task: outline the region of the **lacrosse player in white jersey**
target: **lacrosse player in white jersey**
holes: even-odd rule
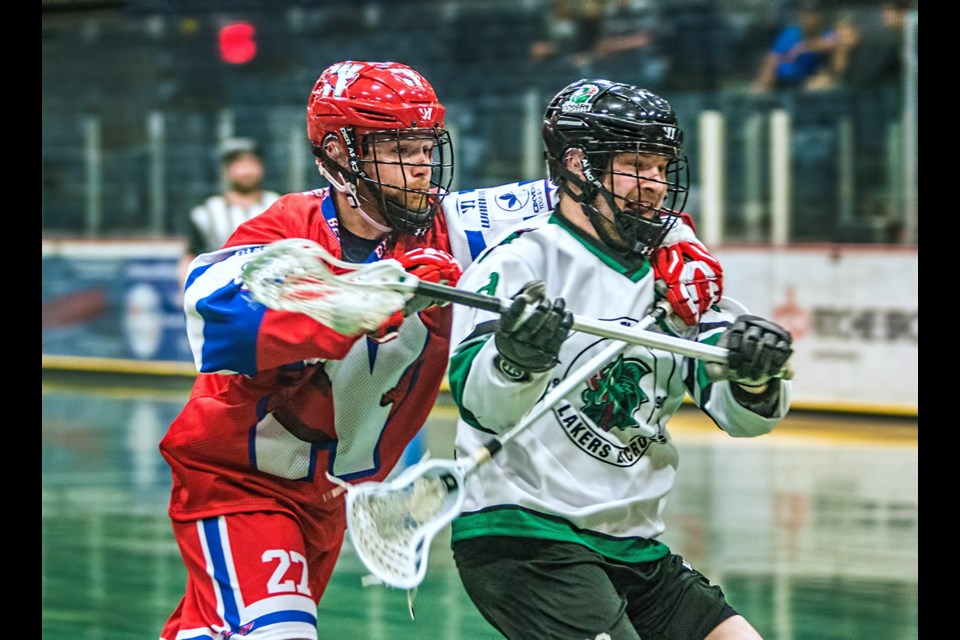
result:
[[[666,350],[630,345],[503,448],[468,484],[464,510],[452,524],[452,548],[464,587],[486,620],[509,639],[760,638],[758,632],[726,601],[723,591],[658,540],[664,531],[664,505],[675,482],[679,456],[667,426],[687,395],[722,429],[735,438],[765,435],[786,417],[791,395],[785,367],[792,350],[790,334],[783,328],[717,296],[716,280],[706,273],[715,262],[695,240],[673,243],[668,235],[689,228],[681,214],[687,191],[686,163],[676,114],[665,99],[634,86],[599,79],[574,82],[556,95],[547,108],[542,126],[550,177],[559,189],[559,203],[551,215],[534,218],[476,258],[457,287],[513,300],[510,310],[500,315],[455,304],[449,382],[460,413],[456,438],[456,455],[465,456],[518,422],[545,393],[603,349],[610,341],[570,329],[574,313],[621,325],[636,325],[665,294],[681,319],[658,328],[728,349],[728,365],[719,368]],[[678,279],[695,283],[692,287],[674,287]]]

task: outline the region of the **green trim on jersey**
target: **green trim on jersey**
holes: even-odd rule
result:
[[[507,245],[511,243],[518,238],[525,232],[529,231],[532,229],[525,228],[509,234],[498,242],[496,244],[488,246],[474,261],[478,263],[482,262],[489,256],[493,249],[500,246]]]
[[[630,268],[605,252],[593,241],[584,236],[584,232],[578,229],[566,220],[554,213],[548,218],[548,223],[558,225],[566,231],[589,251],[612,269],[628,278],[633,282],[638,282],[650,272],[651,266],[648,260],[644,260],[638,268]]]
[[[467,342],[461,345],[450,358],[448,372],[448,382],[451,394],[459,410],[461,418],[467,423],[474,427],[485,431],[472,413],[464,408],[462,400],[464,387],[472,364],[478,353],[489,337],[476,339],[473,343]]]
[[[609,559],[632,563],[655,561],[670,554],[670,548],[659,541],[636,537],[618,539],[583,530],[578,530],[566,521],[548,517],[515,507],[498,507],[457,517],[451,524],[452,536],[451,542],[485,536],[510,536],[561,541],[579,544],[592,550]]]
[[[699,385],[701,400],[703,391],[711,387],[714,381],[710,379],[707,373],[706,362],[702,360],[696,360],[696,371],[697,381]],[[701,344],[706,344],[714,346],[719,342],[722,332],[718,332],[701,340]]]

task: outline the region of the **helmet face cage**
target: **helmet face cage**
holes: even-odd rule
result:
[[[307,133],[315,154],[321,161],[323,175],[338,174],[342,183],[337,189],[349,188],[358,198],[377,208],[397,232],[419,234],[430,228],[443,197],[448,193],[453,175],[453,154],[449,135],[444,126],[445,107],[440,103],[433,88],[421,74],[407,65],[394,62],[365,62],[348,60],[334,64],[322,72],[311,94],[307,108]],[[430,166],[429,186],[406,184],[410,177],[408,170],[413,165]],[[345,149],[346,158],[333,159],[323,146],[334,136]],[[387,165],[394,165],[397,169],[386,170]]]
[[[603,238],[609,245],[625,244],[629,251],[648,257],[660,246],[663,240],[679,219],[687,198],[688,168],[685,158],[669,161],[662,181],[639,175],[635,172],[615,171],[613,167],[613,157],[619,154],[646,154],[650,152],[633,147],[602,152],[586,152],[588,171],[584,173],[588,183],[582,193],[593,195],[580,203],[591,210],[588,214],[591,218],[599,214],[593,203],[597,195],[603,198],[614,215],[613,224],[621,243],[614,238]],[[617,193],[606,186],[604,177],[617,175],[650,182],[657,182],[666,186],[665,198],[657,211],[650,217],[651,207],[642,202]],[[599,232],[603,236],[602,227],[593,220]],[[609,184],[615,184],[611,178]]]
[[[603,241],[617,250],[648,256],[658,247],[677,220],[685,205],[689,181],[687,162],[682,150],[683,131],[678,127],[676,115],[667,101],[646,90],[629,85],[602,80],[581,80],[568,86],[554,97],[545,113],[543,131],[549,173],[552,180],[579,202]],[[649,218],[650,207],[610,191],[604,184],[604,177],[613,174],[612,158],[623,153],[660,155],[669,159],[665,174],[666,195],[659,209]],[[584,153],[583,178],[565,168],[565,155],[571,149],[580,149]],[[600,196],[614,213],[613,226],[618,238],[611,237],[595,204]],[[618,172],[644,181],[650,178]],[[579,189],[579,195],[570,190],[571,183]]]
[[[402,233],[419,234],[430,228],[444,196],[448,194],[453,172],[453,153],[449,131],[437,129],[399,129],[369,133],[359,143],[362,152],[358,160],[359,171],[352,172],[353,178],[363,183],[377,201],[373,202],[388,219],[396,230]],[[426,167],[430,169],[429,188],[408,185],[408,168]],[[394,174],[401,180],[399,184],[383,175],[387,167],[398,167]]]

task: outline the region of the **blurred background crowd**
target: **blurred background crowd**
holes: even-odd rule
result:
[[[224,141],[239,135],[258,141],[265,165],[265,185],[281,193],[323,186],[308,149],[303,118],[309,92],[322,68],[342,59],[399,60],[425,73],[446,105],[456,151],[455,189],[485,186],[545,176],[538,126],[545,104],[558,89],[580,77],[599,76],[642,85],[672,100],[686,132],[692,185],[699,186],[705,172],[703,113],[720,116],[721,163],[710,170],[723,177],[719,196],[724,206],[724,242],[767,242],[777,167],[773,150],[776,113],[788,121],[790,241],[916,244],[916,95],[918,13],[916,3],[855,0],[345,0],[42,0],[42,229],[44,237],[188,237],[192,207],[224,186],[218,159]],[[696,189],[690,207],[695,217],[699,202]]]

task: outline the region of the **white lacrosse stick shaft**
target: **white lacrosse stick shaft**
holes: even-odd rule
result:
[[[402,308],[411,297],[419,296],[435,301],[450,302],[501,314],[509,308],[512,301],[421,280],[406,272],[397,260],[387,259],[367,264],[352,264],[336,259],[321,245],[306,239],[287,239],[268,244],[246,268],[243,279],[254,298],[267,307],[304,313],[338,330],[353,333],[374,328],[390,314]],[[661,349],[707,362],[727,365],[727,349],[646,330],[652,323],[628,327],[574,314],[572,330],[637,345]],[[362,316],[370,316],[365,321],[357,320]]]
[[[646,322],[630,327],[604,322],[574,313],[572,330],[637,345],[663,349],[675,353],[708,362],[727,365],[727,349],[673,336],[647,331],[656,321]],[[427,282],[418,282],[415,287],[415,295],[427,297],[437,300],[456,303],[497,313],[503,313],[509,308],[511,301]]]

